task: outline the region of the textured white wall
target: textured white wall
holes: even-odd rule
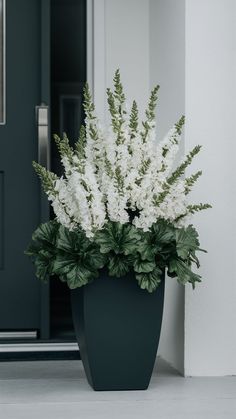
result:
[[[194,165],[196,170],[200,167],[205,173],[191,197],[196,202],[211,201],[213,209],[196,216],[195,223],[200,233],[202,247],[207,249],[209,253],[201,256],[202,264],[201,273],[205,281],[193,292],[187,289],[185,299],[185,375],[229,375],[236,374],[236,219],[236,132],[235,126],[236,102],[236,0],[186,0],[186,120],[185,139],[186,149],[190,149],[197,143],[203,144],[203,149]]]
[[[157,116],[158,138],[162,138],[168,130],[180,117],[184,113],[185,81],[184,77],[185,63],[185,0],[150,0],[150,87],[158,83],[160,86],[159,102],[157,110]],[[184,358],[184,289],[173,279],[167,277],[166,283],[165,302],[163,322],[159,352],[160,355],[169,362],[177,369],[183,373],[184,368],[183,364]]]

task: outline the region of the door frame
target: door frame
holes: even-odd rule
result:
[[[106,90],[107,82],[106,49],[106,0],[87,0],[87,79],[92,93],[93,99],[96,109],[96,113],[101,120],[105,120],[106,116]]]
[[[3,35],[2,44],[2,55],[3,59],[2,66],[2,81],[1,79],[2,87],[2,115],[2,120],[0,120],[0,125],[5,125],[6,123],[6,0],[2,0],[2,37]]]
[[[48,133],[51,133],[50,124],[50,54],[50,2],[47,0],[41,0],[41,103],[45,103],[49,107],[48,126]],[[49,304],[50,294],[50,283],[42,283],[41,281],[40,288],[40,339],[49,339],[50,333],[50,308]],[[40,186],[40,222],[45,222],[49,220],[50,216],[50,206],[47,197]],[[50,135],[48,135],[48,141],[49,143],[48,150],[50,150]],[[50,161],[50,157],[48,155],[48,161]]]

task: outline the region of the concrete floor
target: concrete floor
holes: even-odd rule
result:
[[[150,387],[147,391],[115,392],[94,392],[87,383],[84,374],[81,361],[48,361],[26,362],[0,362],[0,419],[88,419],[92,418],[101,419],[208,419],[236,419],[236,377],[202,378],[183,378],[164,362],[160,361],[154,371]]]

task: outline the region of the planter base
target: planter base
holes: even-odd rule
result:
[[[71,290],[72,311],[75,330],[82,360],[88,381],[94,390],[146,390],[149,384],[156,356],[161,328],[164,294],[164,277],[158,289],[152,294],[140,289],[134,276],[130,274],[121,278],[110,277],[103,270],[99,278],[84,287]]]

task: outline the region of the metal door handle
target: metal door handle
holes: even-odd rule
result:
[[[50,166],[50,160],[49,137],[49,107],[43,103],[39,106],[36,106],[36,118],[38,134],[38,163],[40,164],[49,170]]]
[[[37,339],[37,332],[36,330],[24,331],[19,330],[17,331],[1,331],[0,334],[0,340],[15,339]]]

